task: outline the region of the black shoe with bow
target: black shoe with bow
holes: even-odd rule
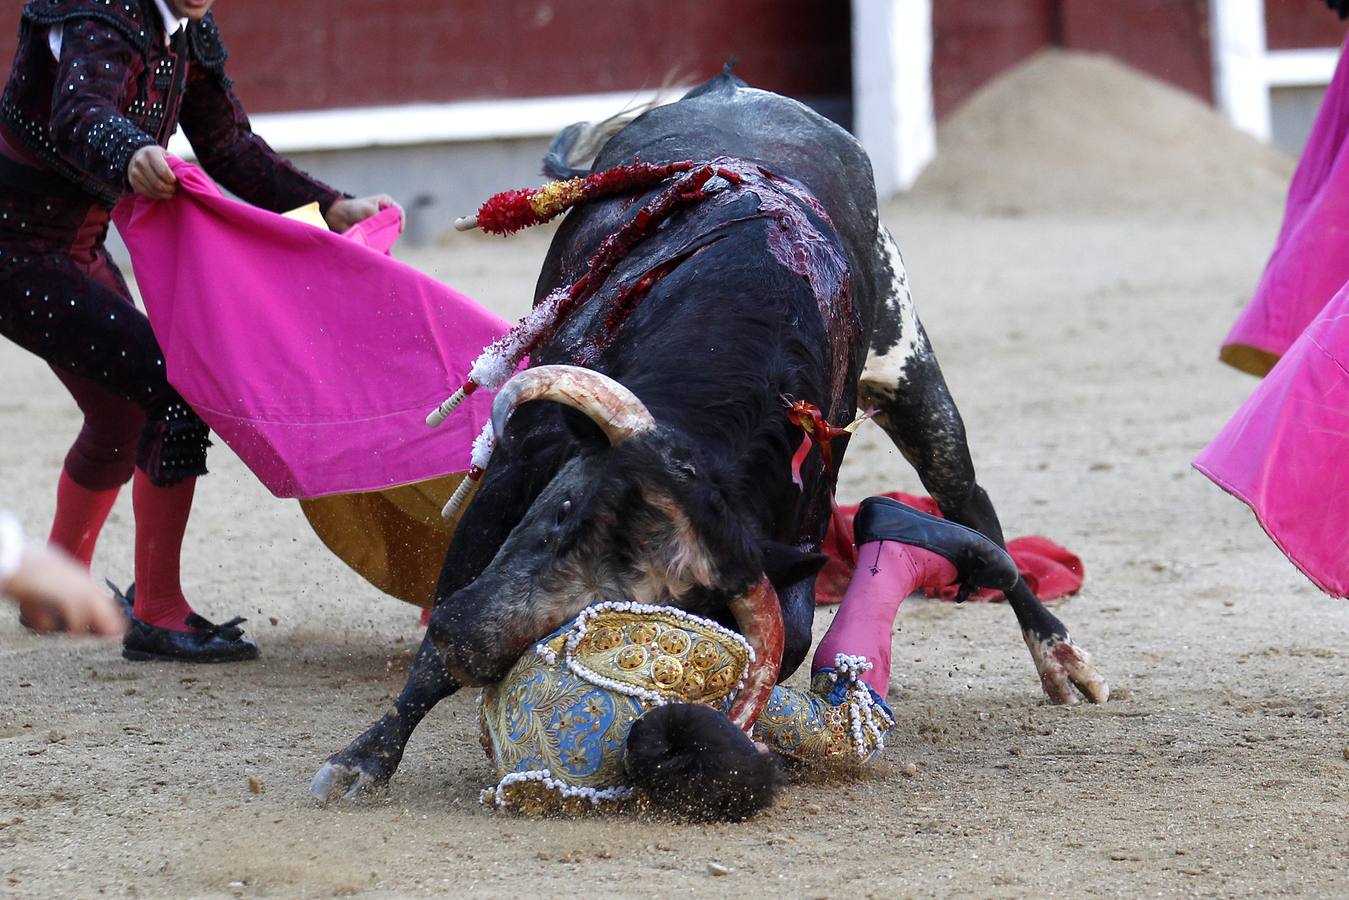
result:
[[[923,548],[948,559],[957,569],[956,583],[960,585],[956,600],[963,603],[976,589],[985,588],[1008,591],[1018,582],[1019,574],[1016,564],[1005,550],[978,532],[956,523],[927,514],[887,497],[875,496],[863,500],[854,521],[854,541],[857,546],[878,541],[893,541]]]
[[[194,613],[188,616],[185,624],[192,630],[184,632],[154,626],[135,617],[130,611],[134,603],[134,584],[124,596],[114,588],[115,595],[127,607],[129,623],[123,639],[123,657],[130,660],[143,661],[147,660],[210,663],[252,660],[259,657],[258,646],[245,635],[239,626],[247,620],[239,616],[225,623],[215,624]]]

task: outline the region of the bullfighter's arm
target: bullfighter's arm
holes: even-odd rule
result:
[[[127,171],[132,158],[139,149],[156,144],[156,140],[123,115],[119,105],[142,67],[139,52],[118,32],[90,19],[74,19],[63,26],[66,45],[79,48],[79,52],[63,53],[57,67],[50,122],[51,139],[57,154],[106,194],[114,197],[128,191]]]

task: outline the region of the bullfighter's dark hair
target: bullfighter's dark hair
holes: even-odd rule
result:
[[[657,807],[694,821],[742,821],[770,806],[785,780],[781,765],[773,754],[761,750],[720,711],[701,704],[669,704],[648,711],[634,723],[628,735],[625,763],[631,785],[644,792]]]

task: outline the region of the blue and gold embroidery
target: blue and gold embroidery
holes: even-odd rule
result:
[[[483,791],[482,802],[534,814],[571,814],[620,806],[635,796],[625,784],[624,746],[633,723],[648,709],[666,702],[700,702],[726,709],[748,670],[753,652],[741,636],[717,624],[672,608],[609,602],[592,607],[524,655],[501,682],[484,690],[481,705],[482,743],[497,771],[498,785]],[[856,678],[865,662],[840,656],[838,669],[817,673],[810,693],[777,686],[755,730],[755,737],[783,755],[800,759],[851,753],[866,763],[875,758],[893,721],[883,702]]]

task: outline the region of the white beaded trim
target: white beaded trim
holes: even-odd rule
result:
[[[5,586],[18,569],[23,557],[23,532],[17,519],[10,513],[0,513],[0,587]]]
[[[494,805],[500,809],[508,808],[504,789],[510,785],[525,782],[538,782],[548,789],[557,792],[563,799],[577,797],[586,799],[595,807],[604,802],[629,800],[636,796],[636,792],[632,787],[618,786],[601,789],[571,786],[554,778],[550,770],[540,769],[508,774],[499,781],[497,785],[483,790],[480,795],[480,803],[484,805]]]
[[[839,653],[835,658],[835,670],[829,675],[836,683],[840,675],[848,680],[846,691],[850,721],[850,730],[854,749],[859,758],[865,759],[869,755],[865,743],[865,735],[869,732],[875,743],[877,752],[884,750],[884,733],[876,723],[878,718],[888,728],[894,727],[894,721],[875,701],[868,686],[859,679],[862,674],[873,669],[874,665],[864,656]]]
[[[599,687],[646,701],[654,705],[663,705],[669,699],[659,692],[625,683],[600,675],[574,659],[574,651],[584,638],[591,619],[603,612],[610,611],[643,614],[666,614],[690,624],[713,630],[726,639],[738,643],[746,653],[750,664],[755,660],[754,650],[744,637],[715,622],[673,607],[649,605],[628,601],[608,601],[586,608],[576,619],[565,645],[565,665],[575,675]],[[551,663],[556,663],[556,656],[543,645],[538,645],[537,652]],[[730,696],[743,689],[749,671],[748,663]]]
[[[835,669],[831,675],[832,679],[836,681],[841,673],[852,682],[856,682],[862,674],[873,669],[875,665],[862,655],[850,655],[838,652],[835,657]]]

